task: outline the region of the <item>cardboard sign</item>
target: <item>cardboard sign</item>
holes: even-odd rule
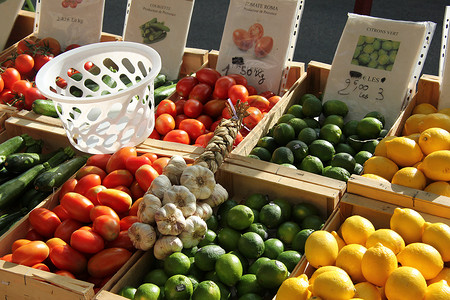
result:
[[[0,50],[4,49],[5,45],[8,40],[9,36],[14,24],[16,18],[20,10],[24,3],[24,0],[4,0],[0,2],[0,24],[2,29],[0,32]]]
[[[161,73],[173,80],[178,78],[179,72],[186,43],[194,4],[194,0],[128,0],[128,8],[125,21],[123,37],[125,41],[131,41],[146,44],[155,49],[161,55],[162,65]]]
[[[447,6],[445,12],[444,20],[443,24],[441,50],[441,54],[439,62],[440,89],[440,97],[439,102],[438,109],[449,108],[450,106],[450,59],[448,49],[450,46],[450,40],[449,36],[450,32],[450,6]]]
[[[292,59],[303,9],[303,0],[255,0],[251,1],[243,0],[231,0],[228,11],[219,51],[218,61],[216,69],[223,75],[232,74],[240,74],[246,77],[249,85],[255,87],[258,93],[265,91],[271,91],[278,94],[282,83],[283,75],[287,75],[286,70],[287,62]]]
[[[332,64],[324,94],[323,101],[335,99],[343,101],[349,106],[349,112],[345,120],[360,120],[369,112],[377,111],[383,114],[386,120],[385,128],[390,128],[403,108],[411,98],[429,48],[436,24],[431,22],[411,22],[391,20],[353,14],[349,14],[347,22],[338,45]]]

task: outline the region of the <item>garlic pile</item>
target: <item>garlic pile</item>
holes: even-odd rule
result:
[[[155,258],[162,260],[174,252],[180,251],[184,248],[190,248],[196,246],[204,237],[207,230],[206,220],[213,214],[213,208],[228,200],[228,193],[220,184],[215,182],[214,172],[200,164],[188,166],[181,156],[176,155],[171,157],[162,174],[154,179],[139,205],[137,215],[139,222],[134,223],[128,230],[128,234],[136,248],[146,251],[153,248]]]

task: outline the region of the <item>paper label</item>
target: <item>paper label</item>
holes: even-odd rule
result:
[[[429,22],[410,22],[390,20],[350,14],[335,54],[325,90],[323,101],[335,99],[343,101],[349,106],[349,112],[345,120],[358,120],[364,117],[368,112],[377,111],[383,114],[386,120],[386,129],[391,127],[413,92],[422,68],[436,24]]]
[[[24,0],[4,0],[0,2],[0,23],[1,27],[0,36],[0,49],[4,49],[5,45],[7,42],[15,21],[20,9],[23,7]]]
[[[271,91],[278,94],[284,70],[288,59],[292,59],[293,51],[291,51],[295,44],[304,1],[298,0],[256,0],[252,1],[242,0],[231,0],[228,11],[219,51],[218,61],[216,69],[223,75],[235,73],[246,77],[249,85],[254,86],[258,92]]]
[[[173,80],[178,78],[183,55],[186,43],[194,4],[194,0],[129,0],[123,36],[124,40],[147,44],[154,49],[160,54],[162,63],[161,73]]]
[[[442,34],[442,41],[441,54],[439,62],[440,90],[440,97],[439,102],[438,109],[449,108],[450,106],[450,60],[448,51],[448,47],[450,47],[450,40],[449,36],[450,30],[450,6],[447,6],[445,12]]]

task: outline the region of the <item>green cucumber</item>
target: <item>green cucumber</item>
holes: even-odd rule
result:
[[[163,100],[170,97],[176,90],[176,83],[166,86],[164,85],[155,89],[154,91],[154,95],[155,107]]]
[[[154,87],[155,89],[161,87],[159,86],[163,86],[166,81],[167,80],[166,75],[162,74],[158,74],[154,80]]]
[[[57,111],[52,100],[48,99],[49,100],[42,99],[38,99],[33,102],[32,107],[33,112],[43,115],[57,118],[58,116]]]

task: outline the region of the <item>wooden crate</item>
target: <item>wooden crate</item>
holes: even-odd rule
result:
[[[20,10],[18,14],[12,29],[11,30],[8,40],[5,45],[5,49],[9,47],[27,36],[33,33],[35,13],[28,11],[24,10]]]

